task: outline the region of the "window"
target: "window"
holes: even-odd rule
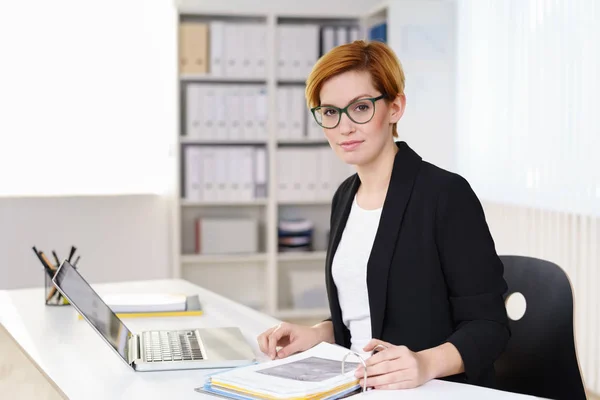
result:
[[[481,197],[491,201],[520,204],[552,209],[600,215],[600,112],[600,47],[597,42],[600,35],[600,5],[594,0],[529,0],[484,1],[459,1],[458,6],[458,124],[459,170],[467,177]]]
[[[170,1],[120,1],[84,2],[73,0],[51,2],[36,0],[25,2],[3,2],[0,6],[0,46],[3,50],[0,72],[0,190],[0,196],[160,193],[169,185],[169,149],[176,137],[177,121],[176,111],[177,83],[175,11]]]

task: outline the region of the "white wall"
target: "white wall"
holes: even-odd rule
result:
[[[389,2],[387,19],[388,23],[388,43],[398,56],[405,72],[407,104],[405,113],[398,125],[399,138],[405,141],[426,160],[446,169],[456,171],[455,85],[456,79],[455,67],[456,59],[455,43],[456,37],[456,6],[454,2],[442,0],[404,0]]]
[[[166,278],[170,272],[169,232],[170,232],[167,201],[163,197],[152,195],[137,196],[117,196],[0,198],[0,290],[44,285],[42,267],[31,249],[34,245],[50,257],[53,248],[62,259],[67,257],[71,245],[78,247],[77,254],[81,254],[80,271],[91,282],[98,282]]]
[[[92,282],[161,278],[171,274],[168,207],[165,198],[154,194],[174,189],[176,176],[169,165],[169,152],[177,139],[177,44],[176,15],[173,1],[113,0],[98,2],[29,0],[25,2],[0,2],[0,46],[3,50],[0,72],[0,262],[0,289],[43,285],[42,270],[31,249],[33,245],[49,254],[55,248],[63,258],[72,244],[81,249],[81,272]]]

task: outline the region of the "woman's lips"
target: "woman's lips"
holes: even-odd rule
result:
[[[363,141],[356,140],[352,140],[350,141],[345,141],[341,143],[340,144],[343,150],[348,151],[352,151],[357,149],[363,142]]]

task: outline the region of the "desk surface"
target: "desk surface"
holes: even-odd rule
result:
[[[151,372],[134,372],[116,355],[85,321],[77,319],[76,311],[71,306],[57,307],[45,307],[43,288],[8,291],[0,291],[0,321],[31,357],[70,399],[186,399],[217,398],[195,392],[193,389],[203,383],[206,375],[217,370],[198,370]],[[268,359],[258,350],[256,336],[279,321],[183,280],[157,280],[150,281],[92,285],[101,294],[116,292],[141,292],[154,291],[199,294],[205,313],[200,317],[179,317],[128,319],[123,322],[134,332],[150,329],[178,329],[229,326],[239,326],[261,362]],[[401,399],[434,399],[442,397],[446,399],[525,399],[530,397],[476,387],[435,380],[419,388],[403,392]],[[376,399],[399,398],[399,393],[387,391],[369,391],[364,397]]]

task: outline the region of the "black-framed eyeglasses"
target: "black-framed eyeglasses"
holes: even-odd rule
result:
[[[386,97],[383,93],[382,95],[372,98],[365,98],[359,99],[351,103],[344,108],[340,108],[333,106],[318,106],[311,109],[311,111],[317,123],[325,129],[332,129],[338,126],[342,115],[344,113],[354,122],[358,124],[363,124],[367,123],[373,118],[375,111],[375,102]]]

